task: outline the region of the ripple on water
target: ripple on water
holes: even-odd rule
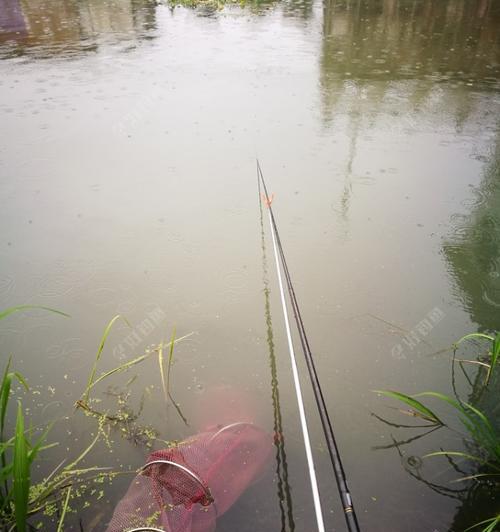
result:
[[[492,307],[496,309],[500,309],[500,286],[491,287],[493,286],[488,286],[483,290],[482,297],[483,301]]]
[[[12,293],[16,286],[16,284],[14,278],[10,276],[6,276],[6,277],[0,279],[0,298],[5,299],[8,295]]]
[[[242,295],[247,292],[248,286],[248,275],[246,269],[242,268],[239,268],[223,274],[222,281],[223,286],[221,296],[226,303],[234,303],[241,299]]]
[[[81,346],[83,341],[79,338],[67,338],[59,343],[53,344],[46,349],[47,357],[49,359],[59,359],[63,357],[66,359],[76,359],[84,355],[85,351]]]
[[[461,202],[462,206],[468,209],[475,209],[485,204],[486,200],[487,200],[487,196],[484,192],[479,189],[474,189],[472,196],[466,199]]]
[[[73,292],[79,292],[92,280],[96,273],[94,266],[88,263],[82,264],[73,264],[60,260],[48,268],[48,273],[36,279],[34,290],[36,296],[42,297],[55,298],[65,296]]]

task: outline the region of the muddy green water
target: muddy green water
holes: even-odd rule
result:
[[[48,453],[39,474],[81,450],[95,432],[95,422],[71,410],[79,398],[105,325],[118,312],[127,317],[133,329],[119,323],[107,342],[101,368],[110,368],[169,336],[175,324],[178,334],[197,333],[177,347],[171,387],[188,418],[195,416],[208,388],[224,383],[243,388],[261,402],[262,424],[272,432],[271,374],[267,342],[255,157],[260,159],[269,187],[275,194],[274,209],[362,527],[365,532],[458,532],[499,509],[468,504],[467,493],[452,499],[437,493],[410,475],[407,457],[421,455],[442,446],[460,448],[461,439],[437,433],[398,451],[372,449],[415,434],[384,425],[371,412],[399,419],[371,389],[393,388],[410,393],[428,389],[450,391],[449,354],[430,356],[467,332],[500,328],[500,180],[499,176],[500,46],[500,4],[492,0],[301,0],[191,9],[143,0],[0,0],[0,307],[26,303],[46,305],[69,312],[68,319],[37,312],[18,314],[1,323],[0,345],[2,362],[11,354],[38,394],[27,403],[36,423],[58,420],[50,436],[62,444]],[[288,497],[279,507],[277,463],[218,523],[217,531],[315,531],[315,522],[274,270],[270,268],[271,308],[288,471]],[[151,385],[142,416],[173,440],[192,433],[171,411],[167,426],[156,360],[113,382],[119,385],[139,373],[130,402],[137,406],[143,386]],[[345,530],[314,403],[303,378],[328,530]],[[67,517],[67,530],[102,530],[129,481],[121,479],[89,508]],[[114,434],[113,453],[102,444],[91,459],[97,463],[125,469],[141,466],[148,451]],[[448,463],[437,460],[423,465],[427,480],[447,483],[452,477]]]

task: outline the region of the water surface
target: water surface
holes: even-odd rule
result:
[[[172,389],[189,420],[213,385],[232,384],[260,399],[264,426],[273,431],[272,373],[267,337],[255,159],[258,155],[275,199],[273,205],[363,531],[460,531],[489,514],[463,512],[464,500],[442,496],[408,474],[407,457],[461,442],[434,434],[406,449],[402,459],[396,449],[374,450],[406,434],[377,421],[370,413],[394,415],[371,390],[389,388],[411,393],[426,389],[450,390],[449,355],[428,356],[470,331],[498,329],[500,323],[499,38],[499,4],[488,0],[284,1],[213,7],[185,8],[147,1],[0,0],[0,226],[0,296],[3,307],[29,302],[58,308],[72,315],[68,320],[38,312],[19,314],[2,323],[1,350],[4,360],[9,353],[40,394],[29,409],[40,423],[67,413],[50,434],[62,445],[49,456],[56,463],[85,447],[96,423],[71,408],[80,395],[105,325],[116,313],[125,315],[133,329],[120,322],[108,339],[102,369],[132,358],[177,330],[177,334],[197,333],[177,347]],[[267,241],[270,302],[288,477],[283,481],[282,450],[274,469],[219,521],[218,531],[314,530],[314,517],[269,240]],[[143,386],[151,386],[143,416],[171,440],[189,436],[190,430],[171,412],[167,426],[156,360],[141,365],[131,402],[137,407]],[[304,379],[328,530],[345,530],[313,402]],[[102,530],[129,480],[122,479],[77,517],[70,515],[67,529]],[[114,434],[113,454],[103,444],[94,458],[102,464],[134,469],[143,463],[147,450]],[[449,464],[424,465],[427,478],[449,481]],[[280,481],[288,493],[280,508],[277,491]],[[121,386],[132,374],[115,382]]]

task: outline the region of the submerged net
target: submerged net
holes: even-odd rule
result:
[[[228,510],[250,484],[255,482],[263,472],[272,452],[272,438],[256,425],[245,420],[212,427],[180,443],[174,447],[153,452],[148,458],[146,464],[132,482],[126,494],[116,508],[107,532],[121,532],[142,529],[154,528],[171,532],[211,532],[215,530],[216,518]]]

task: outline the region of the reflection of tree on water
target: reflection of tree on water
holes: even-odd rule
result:
[[[92,51],[96,49],[95,39],[103,34],[114,34],[147,38],[149,30],[155,27],[155,18],[156,4],[151,0],[122,0],[118,2],[91,0],[80,2],[73,0],[0,0],[0,43],[7,43],[13,46],[12,55],[21,55],[36,46],[41,56],[79,51]]]
[[[455,234],[442,248],[449,266],[450,273],[469,312],[471,318],[478,326],[479,330],[492,332],[500,330],[500,143],[497,138],[496,148],[491,155],[491,161],[486,167],[484,177],[479,189],[475,192],[476,201],[470,215],[464,218],[455,230]],[[479,520],[475,517],[486,519],[500,513],[500,491],[497,484],[473,483],[456,514],[453,523],[453,530],[464,530]],[[498,434],[500,434],[500,406],[498,399],[500,388],[500,373],[494,372],[488,387],[484,386],[486,370],[482,367],[475,375],[468,401],[486,415]],[[481,474],[492,472],[490,468],[480,467],[475,473]],[[478,450],[471,448],[469,452],[476,454]]]
[[[496,85],[499,69],[496,53],[500,20],[500,5],[492,0],[406,0],[324,0],[324,12],[322,68],[323,83],[327,83],[329,77],[374,80],[389,80],[427,77],[435,81],[452,80],[470,80],[490,78],[492,84]]]
[[[472,482],[468,483],[468,490],[461,498],[461,504],[454,517],[450,530],[459,532],[472,526],[478,522],[492,517],[500,513],[500,492],[498,482]],[[500,408],[498,402],[498,396],[500,388],[500,380],[497,373],[487,388],[484,388],[485,371],[480,370],[477,375],[468,401],[482,411],[494,426],[498,433],[500,429]],[[475,469],[471,474],[487,474],[492,472],[490,467],[481,466]],[[475,445],[469,443],[467,451],[475,456],[479,453]]]
[[[443,245],[443,252],[448,264],[450,272],[462,300],[472,319],[482,331],[494,332],[500,330],[500,143],[497,139],[496,148],[491,155],[491,161],[486,167],[482,184],[476,194],[476,201],[470,215],[462,219],[453,236]],[[481,521],[494,517],[500,513],[500,490],[495,478],[465,481],[455,484],[446,483],[434,484],[416,470],[408,469],[411,475],[442,495],[455,498],[459,505],[449,528],[449,532],[461,532]],[[500,373],[497,368],[486,388],[486,368],[472,364],[465,364],[467,379],[459,385],[465,385],[468,391],[466,401],[482,412],[493,426],[498,437],[500,433],[500,405],[498,400],[500,389]],[[460,463],[450,457],[450,472],[457,478],[473,475],[492,474],[492,466],[479,465],[471,460],[464,460]],[[463,351],[464,347],[460,347],[459,358],[475,359],[479,356],[479,362],[489,363],[490,359],[481,355],[486,351],[484,342]],[[483,448],[469,437],[464,439],[465,452],[472,456],[477,456],[488,459]],[[453,376],[454,388],[458,401],[458,366],[455,362]],[[398,447],[413,442],[413,438],[393,445]],[[455,447],[446,450],[461,450]],[[426,437],[425,431],[419,436]]]
[[[438,128],[449,127],[460,131],[470,125],[478,129],[482,127],[474,115],[479,112],[486,115],[488,103],[486,96],[480,100],[471,97],[473,89],[479,87],[483,93],[499,88],[500,68],[498,61],[498,27],[500,23],[500,4],[489,0],[445,0],[438,2],[426,0],[323,0],[323,35],[320,60],[320,83],[324,125],[330,127],[334,124],[348,133],[349,142],[346,177],[338,210],[342,220],[347,221],[353,186],[357,180],[365,181],[366,177],[353,177],[352,170],[359,139],[372,128],[389,131],[393,128],[404,135],[421,128],[434,132]]]
[[[437,84],[448,82],[452,88],[475,86],[480,83],[482,89],[495,89],[499,88],[500,66],[498,59],[498,28],[500,24],[500,4],[489,0],[442,0],[438,2],[427,0],[400,1],[392,0],[324,0],[323,17],[323,37],[321,46],[320,75],[325,121],[344,94],[355,87],[367,91],[371,105],[381,102],[398,81],[420,81],[418,85],[405,87],[404,98],[415,104],[424,99],[427,93],[435,89]]]
[[[455,234],[442,248],[449,266],[449,271],[469,312],[472,320],[478,325],[479,329],[491,331],[500,329],[500,144],[498,143],[488,166],[482,183],[476,194],[476,203],[470,215],[463,220],[455,230]]]
[[[416,105],[441,83],[448,83],[447,87],[464,89],[456,92],[457,106],[461,113],[467,108],[460,96],[469,94],[468,87],[480,85],[483,90],[499,88],[500,68],[497,55],[499,35],[497,29],[500,25],[500,4],[489,0],[442,0],[438,2],[427,0],[400,1],[392,0],[324,0],[323,17],[323,35],[320,62],[320,77],[325,121],[344,94],[354,88],[367,91],[372,108],[385,98],[389,90],[395,90],[398,82],[414,80],[419,84],[405,84],[403,98]],[[467,116],[459,116],[459,122]]]

